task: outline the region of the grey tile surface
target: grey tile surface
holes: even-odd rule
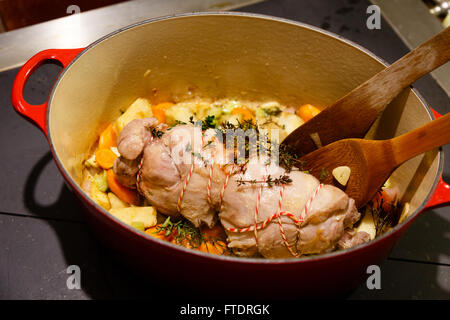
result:
[[[136,273],[116,261],[107,250],[100,245],[84,223],[77,202],[66,186],[51,157],[46,140],[40,131],[13,111],[10,101],[12,82],[17,70],[0,73],[0,163],[1,167],[0,180],[0,299],[66,299],[147,298],[157,301],[153,292],[163,292],[167,289]],[[348,297],[352,299],[362,299],[427,298],[450,299],[450,208],[444,208],[424,213],[411,227],[382,266],[382,290],[368,290],[364,284]],[[242,11],[263,13],[297,20],[321,27],[340,34],[371,50],[389,62],[394,61],[406,53],[407,49],[384,20],[381,31],[369,30],[365,27],[367,0],[272,0],[244,8]],[[60,68],[47,64],[35,74],[26,89],[25,95],[33,104],[44,101]],[[430,76],[415,83],[420,92],[433,107],[443,113],[450,112],[450,99],[436,84]],[[82,272],[82,290],[68,290],[66,268],[72,264],[80,265]],[[444,176],[450,182],[450,162],[446,160]],[[180,292],[179,297],[189,297],[189,292]],[[449,148],[445,147],[446,159],[450,159]]]
[[[349,296],[349,299],[361,300],[370,299],[368,300],[389,299],[450,299],[450,266],[437,265],[399,261],[390,259],[380,266],[381,272],[381,290],[374,289],[369,290],[366,284],[363,284]]]
[[[110,291],[101,268],[98,243],[92,237],[86,226],[80,223],[66,222],[0,214],[0,299],[73,299],[108,298]],[[78,265],[81,270],[81,280],[82,290],[69,290],[66,284],[68,278],[67,269],[71,265]]]
[[[0,73],[0,144],[1,148],[0,159],[2,170],[0,177],[1,190],[0,195],[0,211],[44,217],[82,221],[81,216],[73,197],[68,190],[52,158],[46,138],[41,131],[16,113],[11,104],[11,94],[13,79],[19,70],[16,69]],[[31,104],[42,103],[48,95],[51,86],[60,71],[59,67],[49,64],[41,67],[31,78],[25,89],[25,96]]]

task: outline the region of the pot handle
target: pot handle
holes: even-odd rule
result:
[[[438,183],[435,191],[431,197],[423,210],[424,211],[450,205],[450,185],[444,182],[442,175]],[[442,115],[438,113],[438,112],[431,108],[430,108],[436,118],[442,117]]]
[[[12,91],[12,104],[15,110],[38,126],[45,134],[47,137],[46,116],[48,101],[40,105],[32,105],[26,102],[23,96],[23,92],[25,85],[31,74],[45,62],[48,61],[57,61],[62,64],[64,69],[84,48],[79,48],[75,49],[52,49],[41,51],[28,60],[19,71],[14,81]]]

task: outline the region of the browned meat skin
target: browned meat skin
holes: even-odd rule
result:
[[[288,243],[295,254],[314,254],[332,251],[343,234],[345,228],[359,220],[360,216],[355,207],[353,199],[349,198],[342,190],[326,184],[319,191],[310,205],[304,221],[299,229],[289,217],[282,216],[281,220]],[[229,186],[224,194],[223,205],[219,214],[220,220],[225,227],[243,228],[255,224],[255,213],[260,184],[253,185],[249,184],[239,186],[237,182],[240,180],[249,181],[253,180],[260,181],[269,174],[273,177],[278,177],[285,174],[285,169],[274,165],[266,167],[262,164],[266,161],[249,160],[245,174],[236,174],[230,180]],[[276,218],[263,229],[257,232],[257,244],[253,231],[243,233],[227,232],[229,239],[229,245],[239,256],[252,256],[257,252],[267,258],[285,258],[293,256],[285,245],[280,233],[280,227]],[[298,171],[292,171],[288,174],[293,182],[284,186],[281,210],[290,212],[299,218],[307,203],[319,185],[319,181],[311,175]],[[263,187],[257,220],[257,226],[277,212],[281,186]]]
[[[120,133],[117,140],[117,146],[118,150],[122,157],[129,160],[133,160],[137,158],[142,152],[144,148],[145,144],[151,140],[151,135],[150,128],[155,127],[158,121],[154,118],[147,118],[145,119],[137,119],[132,121],[126,125]]]
[[[356,233],[355,231],[351,230],[346,230],[343,235],[340,239],[338,243],[338,247],[341,249],[346,249],[354,247],[366,242],[370,241],[370,236],[367,232],[361,231]]]
[[[117,176],[119,182],[123,185],[130,188],[136,188],[136,176],[138,172],[139,162],[139,158],[133,160],[129,160],[121,156],[115,160],[113,169]]]
[[[120,149],[122,156],[114,167],[115,173],[131,184],[136,161],[126,167],[123,158],[142,159],[142,168],[139,182],[139,190],[158,211],[176,218],[181,214],[197,226],[204,224],[212,227],[217,219],[217,212],[222,225],[227,229],[228,245],[239,256],[256,256],[261,255],[267,258],[287,258],[292,256],[281,236],[279,222],[275,219],[257,232],[257,242],[253,231],[241,233],[228,231],[229,228],[246,228],[255,224],[255,210],[261,183],[247,183],[239,186],[239,180],[249,181],[253,180],[262,181],[266,176],[278,177],[286,173],[284,169],[274,164],[266,166],[266,160],[254,158],[248,160],[245,171],[236,165],[221,199],[220,195],[228,172],[234,168],[223,161],[231,155],[223,150],[223,144],[214,139],[215,133],[211,128],[202,134],[190,125],[180,125],[165,131],[161,138],[153,138],[145,133],[157,122],[147,119],[143,121],[132,122],[126,126],[119,137]],[[326,184],[321,188],[307,210],[304,222],[299,227],[287,216],[280,217],[289,246],[293,253],[298,255],[323,253],[334,250],[345,234],[344,230],[351,227],[360,218],[353,201],[342,190]],[[311,175],[298,171],[288,172],[292,182],[284,186],[281,210],[292,213],[298,220],[307,203],[319,185],[319,181]],[[256,223],[258,225],[277,212],[281,186],[277,185],[270,187],[264,185]],[[207,191],[212,161],[214,162],[211,177],[210,198]],[[192,161],[194,161],[194,167],[191,173]],[[137,144],[130,147],[126,144]],[[184,197],[180,197],[184,189]],[[366,239],[360,236],[361,241]]]

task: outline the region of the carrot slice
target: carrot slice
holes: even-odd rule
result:
[[[165,123],[166,119],[165,118],[165,110],[163,109],[158,109],[154,108],[152,109],[153,117],[155,117],[158,121],[158,123]]]
[[[214,254],[221,255],[225,253],[227,247],[226,246],[225,242],[221,241],[204,241],[206,242],[202,242],[198,250],[212,254]]]
[[[248,109],[243,107],[237,107],[233,109],[231,113],[232,115],[241,114],[244,121],[247,120],[253,121],[255,118],[254,114]]]
[[[162,102],[164,103],[160,103],[152,107],[152,108],[155,107],[166,110],[168,108],[174,105],[174,103],[170,102]]]
[[[299,108],[296,113],[297,113],[298,116],[302,118],[305,122],[311,119],[317,115],[321,112],[321,110],[314,106],[310,104],[306,104],[299,107]]]
[[[157,225],[152,227],[151,227],[145,230],[145,234],[146,233],[151,236],[162,240],[167,240],[169,239],[165,236],[165,232],[161,231],[158,232],[158,227],[161,225]]]
[[[105,169],[109,169],[113,167],[115,159],[117,158],[117,155],[110,149],[98,149],[95,153],[95,157],[96,161],[101,167]]]
[[[175,104],[171,103],[172,102],[163,102],[165,103],[160,103],[156,105],[152,106],[152,111],[153,115],[158,121],[158,123],[164,123],[166,122],[165,115],[165,110]]]
[[[225,233],[224,229],[220,224],[216,224],[214,227],[210,228],[206,227],[202,227],[201,230],[202,233],[205,239],[213,241],[219,239],[225,239]]]
[[[108,149],[112,147],[115,147],[117,142],[117,136],[113,128],[114,127],[111,123],[100,135],[99,142],[99,149]]]
[[[110,168],[107,172],[107,179],[108,185],[111,191],[118,197],[123,201],[128,203],[131,204],[136,204],[138,197],[138,195],[136,191],[132,189],[130,189],[120,184],[113,170]]]

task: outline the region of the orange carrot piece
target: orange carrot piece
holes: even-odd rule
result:
[[[216,224],[214,227],[210,228],[206,227],[202,227],[201,230],[201,232],[206,239],[209,240],[213,241],[219,239],[225,239],[225,233],[224,229],[220,224]]]
[[[321,112],[321,110],[314,106],[310,104],[305,104],[298,108],[297,112],[296,112],[298,116],[302,118],[305,122],[311,119],[317,115]]]
[[[152,108],[154,107],[166,110],[168,108],[174,105],[174,103],[170,102],[162,102],[164,103],[160,103],[152,107]]]
[[[247,120],[253,121],[255,120],[255,116],[254,115],[249,109],[242,107],[237,107],[233,109],[231,113],[233,115],[241,114],[244,121]]]
[[[165,233],[163,231],[159,231],[158,233],[158,229],[159,225],[157,225],[152,227],[151,227],[145,230],[145,234],[146,233],[151,236],[162,240],[169,240],[167,239],[169,238],[165,237]]]
[[[158,123],[165,123],[165,110],[175,104],[171,103],[172,102],[163,102],[165,103],[160,103],[156,105],[152,106],[152,111],[153,115],[158,121]]]
[[[398,190],[395,188],[385,188],[387,189],[382,189],[381,191],[376,193],[376,194],[372,200],[372,204],[374,208],[378,209],[381,207],[386,212],[391,212],[394,208],[397,202],[398,198]]]
[[[155,117],[157,119],[159,124],[161,123],[165,123],[165,110],[163,109],[154,108],[152,109],[153,117]]]
[[[110,149],[98,149],[95,153],[95,157],[96,161],[101,167],[105,169],[109,169],[113,167],[115,159],[117,158],[117,155]]]
[[[128,203],[131,204],[136,204],[136,203],[138,199],[138,195],[136,191],[132,189],[130,189],[120,184],[113,170],[109,169],[108,171],[107,169],[107,179],[108,185],[111,191],[118,197],[123,201]]]
[[[112,147],[115,147],[117,142],[117,136],[113,128],[114,127],[111,123],[100,135],[99,142],[99,149],[108,149]]]
[[[199,250],[207,253],[221,255],[225,253],[227,247],[226,246],[225,242],[221,241],[204,241],[206,242],[202,242],[198,249]]]

